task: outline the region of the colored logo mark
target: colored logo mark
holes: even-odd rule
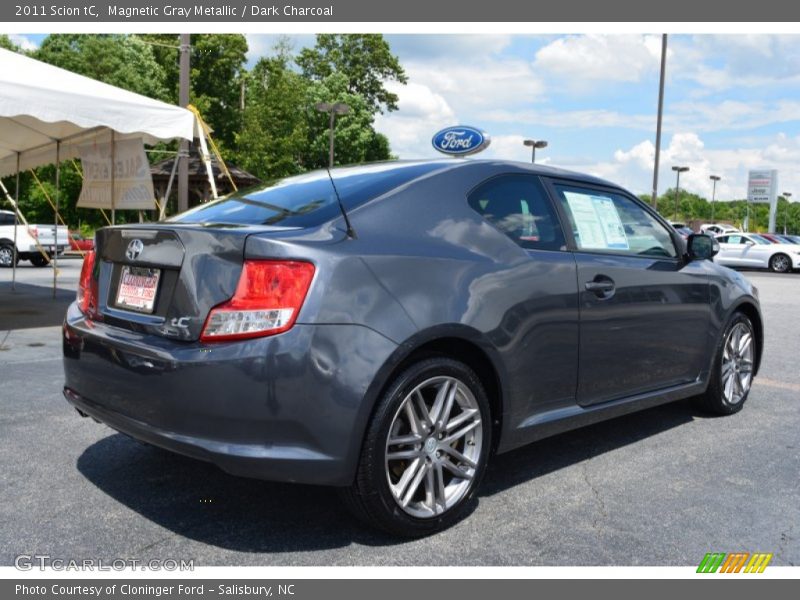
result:
[[[697,569],[696,573],[763,573],[773,556],[773,553],[754,553],[740,552],[738,553],[707,553],[700,563]]]

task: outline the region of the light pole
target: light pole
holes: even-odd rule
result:
[[[719,180],[720,182],[721,176],[711,175],[710,178],[713,182],[712,196],[711,207],[711,222],[713,223],[715,222],[714,217],[715,197],[716,185]]]
[[[690,171],[689,167],[683,166],[673,166],[672,170],[676,172],[676,179],[675,202],[675,206],[673,218],[673,221],[677,221],[678,207],[679,201],[680,179],[680,174],[683,172]]]
[[[535,163],[536,148],[542,149],[548,146],[548,142],[544,140],[539,140],[527,139],[522,142],[526,146],[531,147],[531,162]]]
[[[655,151],[654,164],[652,197],[651,201],[654,209],[657,208],[658,173],[660,164],[660,155],[661,137],[663,113],[664,88],[667,48],[667,34],[662,34],[662,40],[659,87]]]
[[[329,114],[329,168],[334,167],[334,135],[335,115],[345,115],[350,112],[350,108],[347,104],[341,103],[336,103],[332,104],[323,102],[315,105],[316,110],[320,112]]]
[[[783,235],[787,235],[787,219],[790,200],[792,193],[788,192],[784,192],[782,195],[786,198],[787,202],[786,208],[784,212],[784,222]]]

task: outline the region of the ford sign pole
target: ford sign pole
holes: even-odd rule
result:
[[[457,157],[462,157],[477,153],[488,147],[491,141],[489,135],[479,129],[469,126],[456,126],[446,128],[436,133],[432,139],[432,145],[437,151],[450,156]]]

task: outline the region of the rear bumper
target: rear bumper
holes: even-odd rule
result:
[[[355,325],[298,325],[282,335],[232,343],[207,344],[179,342],[87,321],[74,304],[69,308],[63,330],[65,397],[75,407],[116,430],[165,449],[213,463],[232,474],[269,480],[346,486],[353,480],[366,421],[371,409],[368,390],[379,368],[397,346],[371,329]]]

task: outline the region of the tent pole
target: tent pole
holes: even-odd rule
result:
[[[60,151],[61,143],[58,139],[56,142],[56,168],[55,183],[56,187],[55,192],[55,205],[54,228],[53,272],[53,298],[56,299],[58,266],[58,225],[60,194]]]
[[[163,220],[165,218],[167,205],[170,195],[172,186],[180,159],[180,155],[177,155],[174,161],[165,194],[162,201],[159,220]]]
[[[218,194],[213,174],[213,171],[206,141],[205,134],[197,118],[196,119],[196,125],[201,151],[202,159],[205,165],[209,184],[211,189],[212,195],[214,199],[218,198]]]
[[[115,173],[116,167],[115,144],[115,131],[111,129],[111,221],[112,225],[115,225]]]
[[[12,291],[15,291],[16,278],[17,256],[18,251],[17,246],[17,229],[19,220],[18,211],[19,196],[20,176],[20,152],[16,152],[16,176],[15,195],[14,228],[14,247],[12,261]]]

